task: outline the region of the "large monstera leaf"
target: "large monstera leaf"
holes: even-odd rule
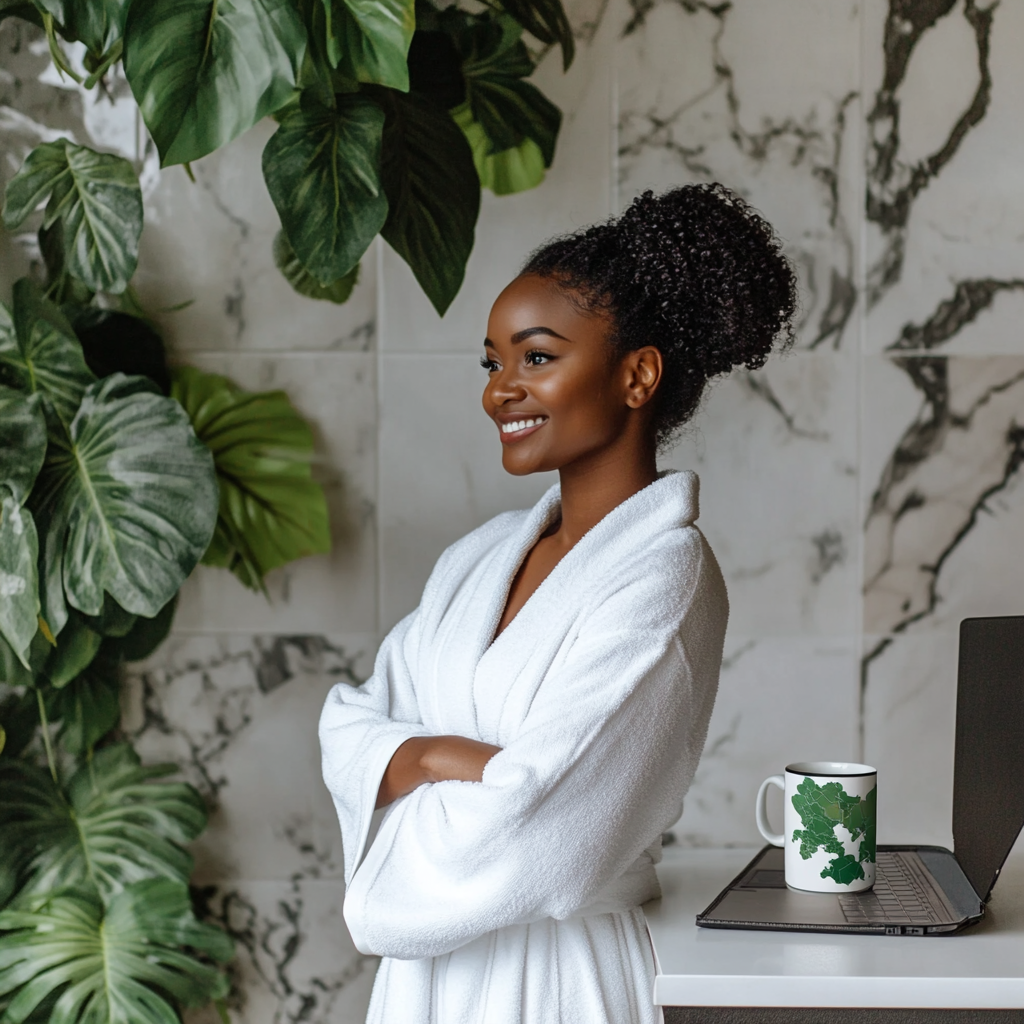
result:
[[[157,876],[187,883],[193,860],[181,844],[192,841],[205,827],[206,813],[200,793],[185,783],[153,782],[178,770],[176,765],[142,766],[132,746],[124,743],[102,748],[72,776],[62,793],[45,770],[23,760],[0,760],[0,784],[5,798],[0,803],[0,827],[6,844],[20,864],[20,894],[49,893],[62,886],[89,883],[107,900],[135,881]]]
[[[31,488],[43,462],[47,442],[45,421],[41,407],[41,395],[29,394],[0,385],[0,487],[6,486],[17,500],[22,501]]]
[[[246,393],[226,378],[187,367],[175,371],[172,392],[189,414],[198,435],[212,451],[220,484],[220,510],[214,539],[202,562],[230,569],[247,587],[261,590],[265,573],[296,558],[330,551],[330,536],[326,503],[322,489],[311,477],[312,433],[283,392]]]
[[[186,1007],[203,1005],[228,993],[228,979],[214,966],[183,950],[184,946],[222,964],[233,956],[233,942],[223,931],[195,920],[186,885],[164,879],[152,879],[136,883],[117,895],[106,908],[89,886],[39,896],[0,912],[0,1005],[5,1005],[4,1024],[44,1019],[65,1024],[175,1024],[180,1019],[173,1002]]]
[[[42,544],[40,584],[44,616],[55,636],[67,620],[66,602],[88,615],[100,615],[106,592],[129,613],[154,617],[178,590],[208,546],[216,521],[218,489],[210,451],[199,441],[179,404],[158,394],[150,381],[117,373],[88,387],[78,412],[67,430],[55,427],[45,463],[30,498]]]
[[[381,235],[404,258],[439,314],[443,315],[461,287],[472,246],[480,201],[480,182],[468,141],[446,109],[426,96],[381,89],[373,92],[386,113],[383,144],[382,179],[390,210]]]
[[[325,12],[327,51],[331,64],[347,76],[360,82],[380,84],[404,91],[409,89],[409,76],[406,58],[415,27],[415,0],[321,0]]]
[[[3,221],[8,228],[17,228],[42,202],[46,201],[43,228],[48,229],[59,222],[65,270],[94,291],[122,292],[136,269],[143,218],[143,204],[139,182],[130,162],[118,156],[103,154],[61,139],[35,147],[7,186]]]
[[[29,668],[28,649],[37,631],[40,606],[37,575],[38,541],[35,525],[30,513],[0,483],[0,583],[0,635],[6,640],[25,668]]]
[[[237,137],[265,116],[281,108],[292,95],[306,47],[306,30],[293,0],[164,0],[130,5],[125,28],[125,73],[165,166],[197,160]]]
[[[63,423],[69,424],[76,413],[85,390],[96,378],[86,365],[81,348],[71,327],[58,308],[44,298],[39,289],[31,280],[24,278],[15,283],[13,294],[13,315],[0,303],[0,383],[29,394],[38,393]],[[30,463],[37,455],[26,453]]]
[[[351,272],[387,219],[388,205],[380,180],[381,144],[384,116],[379,107],[361,95],[338,95],[336,108],[324,106],[305,93],[301,104],[286,115],[264,149],[263,172],[270,195],[277,208],[289,245],[310,275],[323,287],[328,287]]]

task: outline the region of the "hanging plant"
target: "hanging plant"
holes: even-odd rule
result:
[[[447,310],[461,286],[472,248],[482,186],[503,195],[537,186],[553,161],[562,114],[528,79],[537,63],[522,39],[524,31],[545,46],[560,45],[565,70],[575,56],[572,33],[560,0],[487,0],[475,14],[453,7],[441,11],[425,0],[175,0],[160,3],[124,0],[28,0],[0,5],[0,15],[25,17],[44,27],[57,68],[75,77],[61,44],[75,40],[85,45],[86,87],[94,86],[119,60],[164,167],[190,164],[217,150],[269,115],[280,123],[263,152],[262,172],[282,223],[274,261],[299,295],[343,303],[350,294],[360,260],[378,233],[404,258],[439,314]],[[123,293],[135,268],[142,225],[141,195],[133,167],[117,157],[60,140],[35,147],[8,186],[3,217],[8,229],[18,228],[45,203],[41,245],[48,260],[57,252],[71,280],[92,292]]]

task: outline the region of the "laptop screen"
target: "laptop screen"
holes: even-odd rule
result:
[[[954,853],[960,865],[980,898],[986,899],[1013,844],[1024,825],[1024,616],[966,619],[961,623],[960,634],[956,725],[953,812]]]

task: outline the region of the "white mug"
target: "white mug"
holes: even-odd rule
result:
[[[790,888],[815,892],[856,892],[868,889],[874,884],[876,868],[876,769],[863,764],[825,761],[795,763],[786,767],[784,776],[771,776],[762,783],[758,792],[755,808],[758,829],[767,842],[785,849],[785,882]],[[784,791],[784,834],[773,833],[767,819],[767,788],[773,785]]]

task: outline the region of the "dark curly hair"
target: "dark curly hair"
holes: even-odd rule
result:
[[[695,412],[708,381],[740,364],[752,369],[763,366],[777,339],[782,346],[792,343],[796,293],[796,276],[770,224],[737,195],[719,183],[686,185],[656,196],[650,191],[643,192],[620,217],[547,242],[530,256],[521,272],[551,279],[565,289],[583,313],[609,316],[613,349],[621,354],[652,344],[663,354],[663,378],[655,397],[654,426],[657,445],[663,449]]]

